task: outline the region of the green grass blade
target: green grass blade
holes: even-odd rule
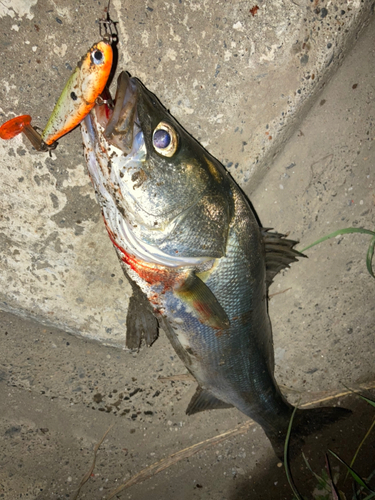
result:
[[[375,232],[373,231],[362,228],[344,228],[331,233],[319,239],[313,243],[300,250],[301,254],[302,253],[311,248],[327,240],[335,237],[339,235],[349,234],[354,233],[358,233],[371,235],[372,237],[367,253],[366,258],[366,266],[369,273],[375,279],[375,275],[372,268],[372,262],[374,254],[375,248]]]
[[[372,406],[375,407],[375,401],[372,400],[368,398],[353,390],[349,387],[344,384],[343,385],[344,387],[352,393],[356,395],[365,401]]]
[[[371,276],[375,278],[372,267],[372,261],[374,253],[375,245],[375,237],[371,240],[367,253],[366,260],[366,264],[368,271],[369,272]]]
[[[353,483],[354,492],[354,496],[353,496],[352,500],[359,500],[359,499],[358,495],[362,492],[363,488],[361,487],[357,489],[359,490],[355,490],[355,486],[354,485],[356,483]],[[373,470],[366,479],[366,482],[369,483],[375,475],[375,470]],[[374,494],[372,492],[367,498],[373,498],[374,496]],[[364,500],[366,499],[362,499],[360,500]]]
[[[370,500],[370,499],[375,497],[375,492],[372,493],[364,498],[363,500]]]
[[[371,425],[366,434],[359,445],[350,463],[350,467],[352,467],[356,459],[361,448],[366,440],[370,434],[375,425],[375,417]],[[346,474],[345,479],[346,480],[349,474],[349,469]]]
[[[350,463],[350,467],[352,467],[354,463],[361,448],[371,432],[375,425],[375,418],[370,427],[357,449]],[[365,401],[372,406],[375,407],[375,401],[371,400],[368,398],[354,391],[348,387],[349,386],[344,385],[345,388]],[[348,469],[344,479],[345,482],[349,474],[349,469]]]
[[[323,469],[323,475],[321,476],[314,472],[311,467],[304,453],[302,451],[302,456],[308,469],[318,482],[317,486],[318,490],[323,491],[327,493],[330,493],[330,486],[328,483],[328,477],[327,473]],[[327,478],[324,477],[326,474]],[[341,496],[340,499],[341,500]]]
[[[339,498],[339,494],[333,480],[331,468],[330,466],[328,454],[325,455],[326,468],[330,484],[330,487],[333,500],[340,500]]]
[[[292,428],[293,421],[297,408],[298,407],[295,407],[292,414],[289,424],[285,441],[284,448],[284,465],[287,479],[290,486],[292,490],[294,495],[297,500],[303,500],[303,499],[299,493],[295,485],[289,468],[288,453],[290,437]]]
[[[322,243],[322,242],[335,237],[339,235],[354,233],[357,233],[368,234],[374,237],[375,237],[375,232],[366,229],[360,228],[344,228],[331,233],[319,239],[313,243],[301,250],[298,250],[302,253],[316,245]]]
[[[314,477],[318,480],[319,484],[323,485],[325,484],[325,480],[323,478],[313,471],[304,453],[302,451],[302,456],[307,467]]]
[[[333,451],[329,450],[329,452],[349,470],[349,472],[357,483],[364,488],[366,488],[371,494],[375,494],[358,474],[348,465],[336,454]]]
[[[352,500],[359,500],[359,496],[358,495],[362,492],[363,488],[358,488],[357,490],[357,486],[355,482],[352,483],[352,487],[353,493]]]
[[[371,400],[368,398],[357,393],[356,393],[358,396],[372,406],[375,407],[375,401]]]

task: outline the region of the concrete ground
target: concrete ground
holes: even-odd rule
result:
[[[1,404],[0,427],[0,497],[9,500],[23,499],[54,500],[73,499],[83,477],[90,469],[94,456],[94,449],[106,430],[114,424],[99,450],[94,470],[78,498],[96,500],[109,498],[109,493],[146,467],[190,446],[249,422],[247,418],[234,409],[208,412],[189,417],[185,416],[185,409],[195,390],[195,383],[190,381],[163,381],[158,378],[176,375],[186,372],[163,334],[153,347],[133,354],[76,337],[6,313],[0,313],[0,396]],[[115,498],[142,500],[151,497],[155,500],[174,499],[178,500],[203,499],[223,500],[268,499],[290,500],[292,496],[283,471],[260,427],[253,425],[246,432],[204,449],[190,458],[181,460],[147,481],[133,486]],[[313,469],[319,475],[324,467],[324,454],[329,447],[349,463],[372,421],[375,411],[355,398],[347,399],[339,398],[327,402],[353,408],[353,418],[310,438],[303,449]],[[318,483],[300,460],[292,464],[298,487],[311,498]],[[374,438],[369,437],[359,456],[358,471],[366,477],[374,468]],[[345,472],[334,463],[335,476],[343,480]],[[349,480],[345,488],[352,488]]]
[[[94,472],[82,489],[80,498],[102,499],[121,483],[152,463],[191,445],[248,422],[237,410],[214,411],[186,417],[185,409],[195,389],[195,383],[187,380],[162,381],[157,378],[182,374],[185,370],[163,334],[151,348],[132,353],[77,337],[63,331],[2,312],[0,318],[0,381],[1,403],[0,426],[0,498],[56,499],[73,498],[80,482],[92,463],[95,446],[111,424],[115,423],[99,451]],[[375,59],[375,25],[372,21],[296,131],[254,190],[247,188],[262,223],[301,240],[301,247],[332,231],[346,226],[374,228],[375,90],[373,75]],[[323,398],[322,391],[341,391],[344,383],[358,389],[363,384],[372,387],[375,377],[373,329],[374,321],[374,281],[366,270],[365,257],[370,237],[356,234],[330,240],[306,252],[310,258],[293,265],[291,270],[280,276],[271,289],[270,311],[274,330],[277,377],[291,401],[307,402]],[[188,499],[291,499],[284,474],[260,428],[253,425],[247,432],[202,451],[123,493],[121,498]],[[353,419],[308,440],[305,451],[318,474],[324,467],[324,452],[331,447],[349,463],[373,418],[373,412],[353,398],[337,402],[354,410]],[[308,499],[319,494],[303,462],[293,463],[294,476]],[[363,460],[358,464],[360,473],[367,476],[374,468],[374,441],[371,434],[361,452]],[[88,186],[81,186],[70,210],[80,211],[80,197]],[[343,471],[334,463],[335,473],[343,477]],[[97,276],[90,275],[92,284],[100,282]],[[80,262],[90,277],[88,263]],[[115,268],[116,280],[120,280],[120,270]],[[350,480],[342,488],[351,489]],[[30,270],[38,275],[37,266]],[[104,251],[96,259],[104,259]]]

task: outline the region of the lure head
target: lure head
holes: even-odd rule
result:
[[[101,41],[93,45],[86,55],[78,62],[77,67],[79,75],[75,84],[78,97],[86,102],[88,106],[94,105],[97,98],[103,91],[107,83],[112,66],[113,58],[113,52],[111,42],[112,40],[110,36],[105,36]]]

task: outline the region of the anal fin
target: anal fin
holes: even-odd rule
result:
[[[213,293],[209,288],[199,277],[192,273],[191,273],[181,285],[174,290],[175,295],[192,308],[201,322],[210,326],[215,329],[225,330],[228,329],[230,324],[228,316],[218,301]]]
[[[224,402],[218,399],[214,396],[208,391],[203,389],[199,385],[189,404],[186,411],[186,415],[191,415],[202,411],[216,409],[221,409],[230,408],[234,406]]]

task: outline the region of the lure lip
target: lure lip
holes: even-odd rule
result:
[[[31,124],[31,115],[21,115],[13,118],[9,120],[0,126],[0,138],[4,140],[9,140],[15,137],[21,133],[24,133],[29,140],[37,151],[48,151],[56,147],[57,143],[54,143],[50,145],[45,144],[41,136]]]
[[[0,126],[0,138],[4,140],[8,140],[13,138],[23,132],[26,126],[31,124],[31,115],[21,115],[13,118],[7,121]]]

